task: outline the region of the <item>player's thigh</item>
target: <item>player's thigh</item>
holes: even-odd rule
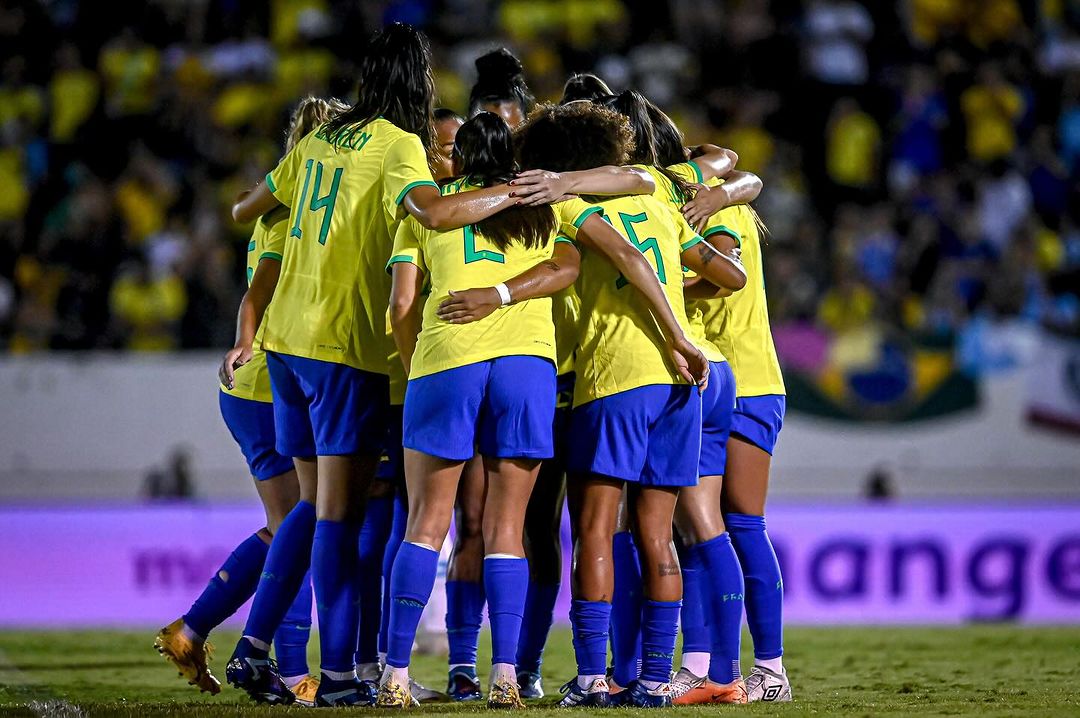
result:
[[[775,448],[782,425],[786,406],[785,396],[780,395],[738,398],[733,416],[731,434],[728,442],[723,501],[724,511],[754,515],[764,515],[769,484],[772,452]]]

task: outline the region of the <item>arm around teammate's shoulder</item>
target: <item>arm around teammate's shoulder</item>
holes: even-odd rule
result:
[[[520,201],[510,196],[511,189],[506,183],[491,187],[443,196],[435,185],[419,185],[409,190],[403,199],[402,206],[425,228],[438,231],[446,231],[474,224],[502,210],[515,205]]]

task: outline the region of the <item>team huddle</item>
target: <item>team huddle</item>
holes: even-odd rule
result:
[[[395,23],[371,38],[359,68],[357,103],[308,98],[294,111],[283,159],[232,207],[235,221],[256,224],[248,246],[247,289],[239,309],[237,340],[220,367],[222,417],[245,456],[266,512],[266,525],[237,546],[186,614],[158,632],[156,647],[190,683],[213,694],[221,690],[208,665],[207,635],[254,596],[247,623],[225,669],[228,682],[263,703],[406,708],[429,700],[486,700],[491,708],[517,708],[542,695],[542,662],[562,577],[559,525],[566,502],[574,541],[570,617],[578,673],[563,686],[560,707],[639,707],[792,699],[782,659],[782,578],[763,519],[770,461],[784,415],[784,386],[770,334],[762,273],[760,221],[749,205],[762,188],[759,178],[736,169],[737,155],[713,144],[688,149],[672,119],[636,91],[615,94],[594,74],[570,77],[560,103],[536,105],[515,58],[505,49],[480,57],[467,116],[436,108],[427,40],[411,27]],[[445,694],[422,687],[409,676],[410,658],[452,520],[455,544],[447,577],[448,686]],[[483,605],[487,604],[493,661],[486,692],[476,672]],[[312,678],[305,658],[314,596],[319,625],[320,675]],[[743,613],[753,638],[755,666],[743,679],[739,658]],[[681,629],[681,667],[672,667]]]

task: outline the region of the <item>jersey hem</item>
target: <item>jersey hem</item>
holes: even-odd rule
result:
[[[515,351],[511,349],[502,348],[496,353],[481,353],[470,357],[465,361],[456,360],[448,364],[444,362],[434,365],[420,373],[415,373],[407,377],[409,381],[422,378],[443,372],[504,357],[517,356],[524,356],[535,357],[547,360],[552,364],[554,370],[558,372],[558,367],[553,356],[528,350]],[[413,366],[415,371],[416,354],[414,351],[414,361]]]

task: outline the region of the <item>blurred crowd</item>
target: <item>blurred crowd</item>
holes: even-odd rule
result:
[[[519,54],[536,97],[555,100],[568,73],[594,70],[615,88],[636,87],[670,112],[692,142],[711,141],[737,150],[741,168],[760,174],[766,187],[756,206],[768,226],[767,281],[774,326],[865,339],[866,331],[958,345],[988,323],[1021,322],[1078,331],[1080,317],[1080,3],[1075,0],[649,0],[111,0],[0,0],[0,345],[13,352],[101,348],[156,350],[228,346],[243,280],[247,229],[232,226],[226,209],[237,193],[261,177],[280,155],[284,126],[291,104],[306,93],[353,98],[352,70],[367,31],[396,19],[422,27],[432,39],[440,104],[464,111],[476,56],[502,44]]]

